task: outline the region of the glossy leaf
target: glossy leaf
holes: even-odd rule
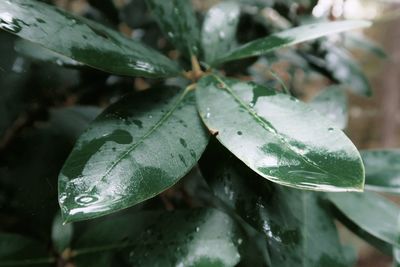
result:
[[[328,191],[361,191],[364,183],[364,170],[359,153],[344,133],[307,105],[287,95],[279,93],[272,89],[251,83],[247,83],[234,80],[221,78],[214,75],[209,75],[201,79],[196,90],[197,102],[201,117],[207,126],[220,142],[248,166],[260,175],[274,182],[288,186],[305,189]]]
[[[68,224],[64,225],[62,219],[61,214],[57,214],[53,222],[52,229],[52,233],[51,235],[54,247],[59,254],[62,254],[63,251],[69,247],[72,239],[73,231],[73,226],[72,224]]]
[[[229,266],[234,266],[240,261],[240,255],[238,249],[243,237],[230,217],[219,211],[212,209],[202,209],[198,210],[166,212],[160,211],[143,212],[106,221],[94,225],[78,239],[75,249],[77,256],[76,260],[96,255],[112,255],[118,250],[124,255],[129,255],[129,260],[133,266]]]
[[[228,52],[233,46],[235,42],[236,31],[240,13],[240,8],[238,4],[231,1],[222,2],[212,7],[208,12],[203,23],[202,32],[202,45],[205,49],[204,51],[206,62],[211,63],[221,55]]]
[[[40,45],[23,39],[21,39],[15,42],[15,50],[20,54],[27,57],[38,61],[54,63],[61,66],[70,67],[81,67],[85,65],[76,61],[68,57],[64,56],[60,54],[47,49]]]
[[[366,189],[374,191],[383,192],[388,192],[393,193],[400,194],[400,150],[396,150],[366,150],[360,151],[365,166],[366,174]]]
[[[372,90],[369,83],[367,78],[359,65],[346,50],[335,46],[330,46],[325,56],[325,60],[326,68],[337,81],[344,85],[348,85],[350,90],[355,93],[366,96],[372,96]]]
[[[44,245],[38,242],[16,234],[0,233],[0,266],[37,266],[39,267],[50,266],[50,264],[55,262],[55,259],[49,256]]]
[[[348,120],[348,103],[347,96],[345,92],[341,87],[332,86],[325,89],[315,96],[309,104],[322,115],[331,121],[340,129],[346,128]]]
[[[341,251],[341,247],[333,220],[323,208],[317,198],[317,193],[292,189],[273,184],[260,177],[218,144],[211,143],[200,162],[201,170],[215,195],[225,203],[232,212],[240,216],[257,230],[265,235],[271,260],[270,266],[290,267],[295,266],[314,267],[325,266],[347,266]]]
[[[255,40],[231,51],[221,57],[212,64],[215,65],[225,62],[243,58],[263,55],[276,49],[293,45],[306,41],[311,40],[332,34],[355,29],[370,26],[371,22],[365,21],[350,20],[346,21],[327,22],[315,24],[304,25],[267,36],[267,37]]]
[[[136,95],[129,95],[109,107],[96,119],[79,139],[63,168],[59,177],[59,199],[64,219],[68,221],[73,221],[87,219],[114,212],[141,202],[156,195],[174,184],[192,168],[199,158],[207,144],[208,138],[198,117],[194,103],[194,95],[189,91],[183,91],[173,87],[164,87],[160,86]]]
[[[328,198],[338,210],[343,217],[377,239],[395,246],[400,246],[400,241],[398,238],[398,229],[397,224],[400,213],[400,208],[396,205],[380,196],[369,192],[363,193],[327,193]]]
[[[169,40],[185,55],[189,57],[193,55],[198,55],[200,52],[200,30],[198,24],[197,19],[190,1],[186,0],[172,0],[168,1],[162,0],[146,0],[147,5],[152,12],[155,20],[157,21],[159,26]]]
[[[8,0],[0,2],[0,28],[44,47],[79,62],[101,70],[121,75],[152,77],[164,77],[177,76],[181,70],[175,63],[157,52],[123,36],[121,34],[95,22],[79,17],[75,16],[49,5],[37,1],[29,0]]]

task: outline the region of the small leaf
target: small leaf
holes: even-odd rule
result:
[[[345,92],[342,88],[335,86],[330,86],[322,91],[316,96],[312,100],[309,104],[322,115],[331,121],[340,129],[346,128],[348,121],[348,101],[347,96]]]
[[[63,221],[61,215],[62,214],[57,214],[54,219],[52,227],[52,233],[51,235],[54,247],[59,254],[62,254],[63,251],[69,247],[72,239],[73,229],[73,228],[72,224],[69,224],[63,225]]]
[[[142,76],[151,78],[177,76],[181,70],[175,63],[157,52],[125,37],[119,33],[95,22],[76,16],[70,14],[52,6],[37,1],[27,0],[7,0],[0,2],[0,28],[53,51],[79,62],[101,70],[121,75],[136,76]]]
[[[353,34],[346,34],[344,39],[345,43],[346,46],[351,48],[352,49],[360,49],[364,50],[369,53],[371,53],[382,59],[384,59],[388,58],[388,57],[384,49],[378,44],[366,36],[361,34],[357,34],[351,33]]]
[[[78,240],[74,250],[78,260],[95,255],[111,255],[116,252],[120,252],[124,256],[129,256],[129,260],[133,266],[235,266],[240,260],[238,249],[243,237],[232,219],[222,212],[212,209],[199,209],[199,210],[167,212],[163,211],[146,211],[105,221],[92,226]]]
[[[174,184],[192,168],[199,158],[207,144],[208,138],[196,111],[193,93],[189,91],[179,92],[178,88],[161,86],[135,95],[129,95],[109,107],[96,119],[79,139],[63,168],[59,177],[59,200],[65,221],[73,221],[87,219],[111,213],[138,203],[153,197]]]
[[[256,84],[221,78],[214,75],[209,75],[200,80],[196,92],[197,102],[201,117],[211,132],[215,134],[218,140],[249,167],[265,178],[277,183],[288,186],[305,189],[328,191],[361,191],[364,183],[364,171],[361,159],[357,150],[344,133],[307,105],[290,96],[278,93],[272,89],[260,86]]]
[[[327,53],[325,56],[325,62],[326,68],[331,74],[335,80],[344,85],[348,85],[350,90],[355,93],[360,95],[367,96],[372,96],[372,90],[369,83],[367,78],[359,65],[346,50],[332,45],[327,48]]]
[[[348,266],[343,256],[339,239],[333,220],[323,208],[317,197],[317,193],[297,190],[272,184],[253,172],[220,145],[211,143],[210,144],[200,161],[201,170],[215,195],[225,203],[232,213],[238,214],[243,219],[264,235],[268,244],[268,250],[271,260],[270,266],[290,267],[295,266],[302,266],[306,267],[313,266]]]
[[[206,62],[211,63],[221,55],[228,52],[232,48],[235,41],[236,31],[239,19],[240,12],[240,8],[238,4],[234,2],[226,1],[228,2],[222,2],[212,7],[208,12],[203,23],[202,32],[202,46],[207,49],[204,51]]]
[[[191,1],[187,0],[171,0],[167,1],[163,0],[146,0],[147,5],[152,12],[155,20],[157,21],[159,26],[166,36],[182,53],[188,57],[195,56],[200,53],[200,31],[195,13],[191,4]]]
[[[55,259],[49,256],[44,245],[38,242],[16,234],[0,233],[0,266],[37,266],[39,267],[50,266],[50,264],[55,262]]]
[[[293,45],[306,41],[311,40],[332,34],[355,29],[364,27],[368,27],[372,24],[367,21],[348,20],[346,21],[326,22],[322,23],[305,25],[294,28],[270,35],[264,38],[258,39],[239,47],[224,55],[214,62],[213,65],[217,65],[226,62],[243,58],[263,55],[276,49]]]
[[[347,223],[342,218],[349,220],[349,222],[354,224],[370,235],[382,241],[395,246],[400,246],[400,240],[398,237],[398,218],[400,214],[400,208],[395,204],[376,194],[368,192],[363,193],[327,193],[328,198],[338,210],[341,216],[339,219],[344,222],[345,226]]]
[[[382,192],[386,192],[400,194],[400,150],[396,150],[366,150],[360,151],[365,166],[366,174],[366,189],[374,191]]]

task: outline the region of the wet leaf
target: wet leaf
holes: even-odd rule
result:
[[[47,49],[40,45],[23,39],[18,39],[15,44],[15,50],[20,54],[27,57],[38,61],[45,62],[54,63],[61,66],[70,67],[81,67],[85,65],[76,61],[68,57],[64,56],[60,54]]]
[[[101,70],[121,75],[133,76],[156,77],[164,77],[177,76],[181,69],[172,61],[155,51],[125,37],[119,33],[102,25],[84,18],[72,15],[54,7],[37,1],[27,0],[8,0],[0,2],[0,28],[44,47],[79,62]],[[58,39],[53,37],[58,35]]]
[[[179,92],[178,88],[160,86],[135,95],[128,95],[105,110],[89,127],[79,139],[63,168],[59,177],[59,200],[62,210],[64,219],[68,222],[92,218],[111,213],[138,203],[153,197],[174,184],[192,168],[199,158],[207,144],[208,138],[198,117],[194,103],[194,95],[189,91]]]
[[[248,166],[263,177],[280,184],[297,188],[326,191],[361,191],[364,183],[364,170],[360,156],[357,150],[348,138],[330,122],[307,105],[290,96],[276,92],[275,90],[252,83],[241,82],[236,80],[221,78],[214,75],[210,75],[201,79],[196,90],[197,102],[201,117],[209,129],[221,143]]]
[[[368,234],[378,239],[379,240],[395,246],[400,246],[400,240],[398,237],[398,228],[397,224],[400,213],[400,208],[395,204],[376,194],[369,192],[365,192],[363,193],[327,193],[328,198],[338,210],[339,214],[339,219],[346,225],[355,224],[356,227],[360,228]],[[352,229],[351,225],[348,227]]]
[[[360,151],[365,166],[366,174],[366,189],[374,191],[383,192],[387,192],[391,193],[400,194],[400,150],[392,149],[394,150],[364,150]]]
[[[61,215],[62,214],[57,214],[54,219],[52,227],[52,234],[51,234],[53,245],[56,251],[61,255],[63,251],[69,247],[72,239],[73,231],[73,226],[74,225],[70,224],[63,225],[63,221]]]
[[[4,233],[0,233],[0,266],[36,266],[41,267],[46,266],[50,266],[50,264],[55,262],[55,259],[49,256],[44,245],[34,240],[15,234]]]
[[[317,95],[313,98],[310,104],[312,107],[323,115],[333,123],[340,129],[346,128],[348,121],[348,101],[347,96],[345,92],[342,88],[336,86],[332,86],[323,90]]]
[[[202,46],[205,48],[204,51],[206,62],[211,63],[221,55],[228,52],[233,46],[235,42],[236,33],[240,12],[240,7],[237,3],[230,1],[222,2],[214,6],[208,11],[202,26]]]
[[[169,40],[185,55],[190,58],[193,55],[198,55],[200,52],[200,30],[198,24],[197,19],[190,1],[186,0],[172,0],[168,1],[162,0],[145,0],[159,26]]]
[[[306,41],[311,40],[332,34],[355,29],[369,26],[372,24],[367,21],[348,20],[348,21],[327,22],[315,24],[304,25],[267,36],[267,37],[255,40],[231,51],[227,54],[223,55],[212,64],[217,65],[226,62],[243,58],[263,55],[276,49],[293,45]]]
[[[200,166],[203,174],[216,196],[224,202],[230,210],[240,216],[257,230],[264,234],[268,245],[268,250],[271,260],[271,266],[289,267],[294,266],[314,267],[325,266],[348,266],[344,258],[336,229],[332,219],[322,206],[317,197],[317,193],[293,189],[272,184],[253,172],[220,145],[211,143],[210,144],[200,161]]]
[[[92,227],[79,238],[74,249],[76,251],[77,259],[95,255],[107,255],[111,256],[116,252],[128,257],[132,266],[235,266],[240,259],[238,248],[241,243],[242,237],[234,222],[225,213],[212,209],[201,209],[199,210],[166,212],[162,211],[146,211],[98,223]]]

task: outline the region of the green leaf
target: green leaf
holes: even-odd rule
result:
[[[101,70],[121,75],[151,77],[149,78],[177,76],[181,70],[175,63],[157,52],[125,37],[119,33],[102,25],[84,18],[72,15],[54,7],[37,1],[29,0],[0,1],[0,28],[44,47],[79,62]]]
[[[366,189],[374,191],[382,192],[386,192],[400,194],[400,164],[399,160],[400,156],[400,150],[366,150],[360,151],[365,166],[366,174]]]
[[[53,109],[50,110],[50,116],[49,123],[61,134],[69,138],[75,142],[78,137],[82,134],[87,127],[89,123],[95,119],[102,111],[99,107],[91,106],[74,106],[70,107]]]
[[[36,266],[40,267],[45,266],[50,266],[50,264],[55,262],[55,259],[49,256],[44,245],[36,241],[16,234],[0,233],[0,266]]]
[[[311,40],[332,34],[355,29],[370,26],[371,22],[366,21],[350,20],[346,21],[326,22],[322,23],[305,25],[297,27],[277,33],[271,35],[260,39],[255,40],[231,51],[221,57],[212,64],[217,65],[221,63],[244,58],[263,55],[276,49],[293,45],[306,41]]]
[[[366,36],[361,34],[357,34],[351,33],[353,34],[346,34],[344,39],[345,43],[346,46],[352,49],[360,49],[364,50],[369,53],[371,53],[382,59],[384,59],[388,58],[388,57],[384,49],[378,44],[377,43]]]
[[[193,93],[187,90],[179,92],[179,88],[160,86],[136,95],[129,95],[109,107],[96,119],[79,139],[63,168],[59,177],[59,200],[64,218],[67,222],[88,219],[111,213],[138,203],[153,197],[174,184],[190,170],[200,157],[208,142],[208,138],[196,111]]]
[[[147,5],[152,12],[155,20],[157,21],[159,26],[171,43],[189,58],[194,55],[198,55],[200,52],[200,31],[195,13],[191,4],[191,1],[187,0],[171,0],[167,1],[163,0],[146,0]]]
[[[69,247],[72,239],[73,232],[73,228],[72,224],[69,224],[63,225],[63,221],[61,215],[62,214],[57,214],[54,219],[52,227],[52,233],[51,235],[54,247],[59,254],[62,254],[63,251]]]
[[[68,57],[62,55],[58,53],[52,51],[40,45],[23,39],[18,39],[15,44],[15,50],[20,54],[34,60],[45,62],[54,63],[61,66],[70,67],[81,67],[85,65],[76,61]]]
[[[80,237],[74,249],[77,259],[95,255],[112,255],[120,250],[122,255],[128,255],[132,266],[234,266],[239,262],[240,258],[238,250],[243,238],[232,219],[222,212],[212,209],[199,209],[200,210],[166,212],[162,211],[148,211],[109,220],[94,225]]]
[[[363,193],[327,193],[327,197],[334,205],[340,213],[339,219],[344,222],[345,225],[348,225],[347,221],[341,219],[346,219],[360,228],[368,234],[382,241],[395,246],[400,246],[400,240],[398,237],[398,218],[400,214],[400,208],[395,204],[376,194],[368,192]]]
[[[233,46],[235,42],[236,33],[240,12],[240,8],[238,4],[234,2],[228,1],[226,2],[222,2],[212,7],[208,12],[203,23],[202,32],[202,45],[205,49],[204,51],[206,62],[211,63],[215,60],[222,54],[227,53]]]
[[[312,99],[310,103],[311,107],[312,107],[323,115],[333,123],[340,129],[346,128],[348,121],[348,101],[347,96],[345,92],[342,88],[335,86],[330,86],[322,91]]]
[[[308,267],[313,266],[348,266],[342,254],[341,247],[334,223],[330,216],[322,207],[317,198],[317,193],[292,189],[272,184],[253,172],[219,145],[211,143],[200,161],[201,170],[215,195],[225,203],[232,212],[240,216],[257,230],[265,235],[271,260],[271,266],[289,267],[296,266]]]
[[[325,56],[325,62],[326,68],[339,83],[346,85],[348,85],[350,90],[355,93],[360,95],[367,96],[372,96],[372,90],[369,83],[367,78],[359,65],[346,50],[333,45],[327,48],[327,53]]]
[[[344,133],[307,105],[290,96],[278,93],[272,89],[252,83],[247,83],[223,78],[213,75],[209,75],[200,80],[196,92],[197,102],[201,117],[207,126],[220,142],[248,166],[260,175],[274,182],[288,186],[305,189],[328,191],[359,191],[363,189],[364,179],[364,170],[360,156],[357,150]]]

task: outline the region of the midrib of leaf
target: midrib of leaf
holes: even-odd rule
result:
[[[212,74],[212,75],[216,80],[224,85],[224,89],[248,112],[264,129],[273,134],[282,142],[293,152],[304,160],[304,161],[313,166],[322,172],[322,173],[334,176],[336,178],[341,178],[333,174],[329,173],[326,171],[322,169],[314,162],[305,156],[298,153],[292,147],[286,140],[286,138],[281,139],[278,135],[278,131],[274,128],[270,126],[265,122],[263,118],[258,115],[253,109],[238,96],[225,82],[216,75]],[[260,172],[257,169],[256,172]]]
[[[51,257],[47,258],[38,258],[30,259],[18,260],[0,261],[0,266],[26,266],[44,264],[48,264],[53,263],[57,260],[55,258]]]
[[[150,128],[150,130],[141,137],[139,138],[137,142],[130,147],[115,161],[101,178],[100,181],[103,181],[114,168],[128,155],[136,148],[148,137],[153,133],[168,119],[181,103],[184,98],[186,95],[190,90],[189,88],[186,88],[183,92],[178,98],[169,111],[163,115],[160,119],[154,126]]]

